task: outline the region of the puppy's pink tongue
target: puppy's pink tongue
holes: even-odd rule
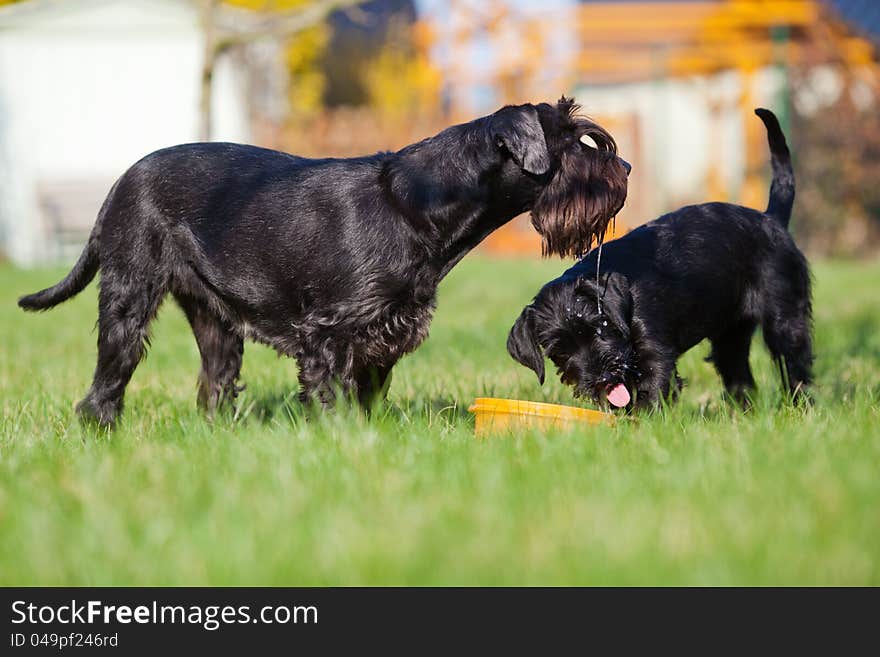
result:
[[[629,391],[624,384],[620,383],[610,389],[607,393],[607,400],[612,405],[619,408],[625,407],[630,402],[631,398]]]

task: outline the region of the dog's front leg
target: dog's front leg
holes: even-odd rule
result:
[[[338,392],[342,386],[339,379],[335,374],[332,364],[321,358],[302,356],[298,357],[300,390],[299,397],[300,401],[304,406],[319,405],[322,410],[329,410],[334,406]]]
[[[672,389],[674,379],[677,387],[676,364],[676,356],[663,350],[646,346],[644,346],[638,350],[639,367],[641,376],[636,391],[634,406],[638,409],[650,409],[658,406],[662,400],[668,398]]]

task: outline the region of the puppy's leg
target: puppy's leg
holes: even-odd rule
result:
[[[368,411],[372,409],[377,403],[381,403],[386,398],[391,379],[391,374],[392,366],[373,366],[365,367],[358,371],[356,375],[356,380],[358,400],[361,406]]]
[[[743,322],[732,327],[720,336],[711,340],[712,352],[708,359],[712,361],[722,379],[728,394],[738,403],[747,407],[749,403],[749,397],[755,386],[749,362],[750,345],[756,325],[752,322]]]
[[[113,426],[122,410],[125,389],[133,373],[144,354],[148,336],[149,322],[154,318],[167,289],[161,274],[154,273],[152,280],[145,276],[135,276],[128,272],[122,274],[106,269],[102,274],[99,293],[98,346],[98,360],[91,388],[86,396],[77,406],[77,411],[84,420],[97,422],[101,426]]]
[[[676,367],[676,355],[650,348],[643,348],[639,352],[638,359],[641,376],[637,389],[635,407],[641,409],[645,409],[658,406],[661,400],[669,397],[674,377],[677,384]]]
[[[782,383],[794,400],[805,396],[807,388],[812,381],[812,367],[813,359],[810,321],[806,310],[793,308],[788,304],[788,308],[775,308],[770,310],[762,325],[765,342],[772,355],[778,362],[783,379]]]
[[[232,328],[211,312],[207,306],[193,299],[185,297],[176,297],[187,317],[194,333],[201,357],[201,367],[198,383],[198,406],[211,417],[217,408],[227,403],[232,404],[242,388],[237,385],[243,358],[243,339],[233,332]]]

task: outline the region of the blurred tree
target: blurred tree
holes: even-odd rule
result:
[[[833,103],[820,111],[808,113],[794,112],[792,124],[798,193],[792,227],[798,243],[811,252],[824,255],[845,256],[874,254],[880,248],[880,122],[875,99],[868,103],[859,93],[859,85],[847,85]]]
[[[313,117],[323,107],[368,105],[385,115],[398,116],[404,111],[419,112],[436,102],[440,85],[439,73],[433,68],[416,42],[415,20],[416,14],[412,0],[366,0],[347,10],[332,13],[326,21],[301,30],[285,46],[285,63],[289,76],[289,108],[297,119]],[[229,5],[262,12],[291,13],[316,5],[315,0],[223,0]]]
[[[335,13],[328,21],[332,29],[332,35],[321,64],[326,76],[324,102],[329,107],[366,105],[370,99],[367,89],[366,72],[392,37],[391,32],[399,26],[406,28],[417,20],[416,11],[412,0],[368,0],[356,8],[348,11]]]
[[[381,112],[390,116],[433,111],[437,107],[442,84],[441,73],[428,59],[424,51],[417,48],[409,25],[400,20],[395,20],[389,30],[389,37],[377,56],[365,67],[364,80],[369,104]]]
[[[326,77],[319,64],[323,54],[329,41],[330,29],[326,21],[321,20],[310,26],[304,27],[288,40],[284,49],[286,67],[289,75],[288,86],[288,100],[290,111],[300,115],[312,115],[321,108],[326,81]],[[224,0],[227,4],[254,11],[266,13],[287,14],[320,4],[310,0]]]
[[[297,115],[311,115],[321,110],[326,83],[326,75],[319,65],[321,57],[329,40],[329,28],[325,22],[303,30],[287,43],[285,50],[285,58],[290,77],[288,96],[290,110]]]
[[[218,57],[234,47],[264,39],[288,39],[287,61],[293,73],[290,86],[292,106],[304,109],[316,108],[323,92],[323,79],[314,66],[326,40],[324,21],[334,11],[359,4],[364,0],[200,0],[200,15],[205,44],[200,97],[200,131],[202,140],[210,139],[212,114],[211,95],[214,71]],[[221,22],[219,9],[221,2],[229,6],[247,10],[247,16],[239,16],[242,20],[231,23],[227,20]]]

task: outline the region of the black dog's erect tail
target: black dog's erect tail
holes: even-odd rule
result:
[[[762,121],[766,127],[771,155],[771,160],[773,175],[766,214],[771,216],[781,223],[784,227],[788,228],[795,195],[795,181],[789,149],[777,118],[774,113],[767,109],[759,108],[754,112]]]
[[[60,282],[53,286],[32,294],[19,297],[18,306],[27,311],[38,311],[47,310],[74,296],[83,290],[93,279],[98,272],[100,263],[98,245],[102,221],[116,189],[114,185],[104,202],[99,212],[94,226],[84,249],[71,271]]]

